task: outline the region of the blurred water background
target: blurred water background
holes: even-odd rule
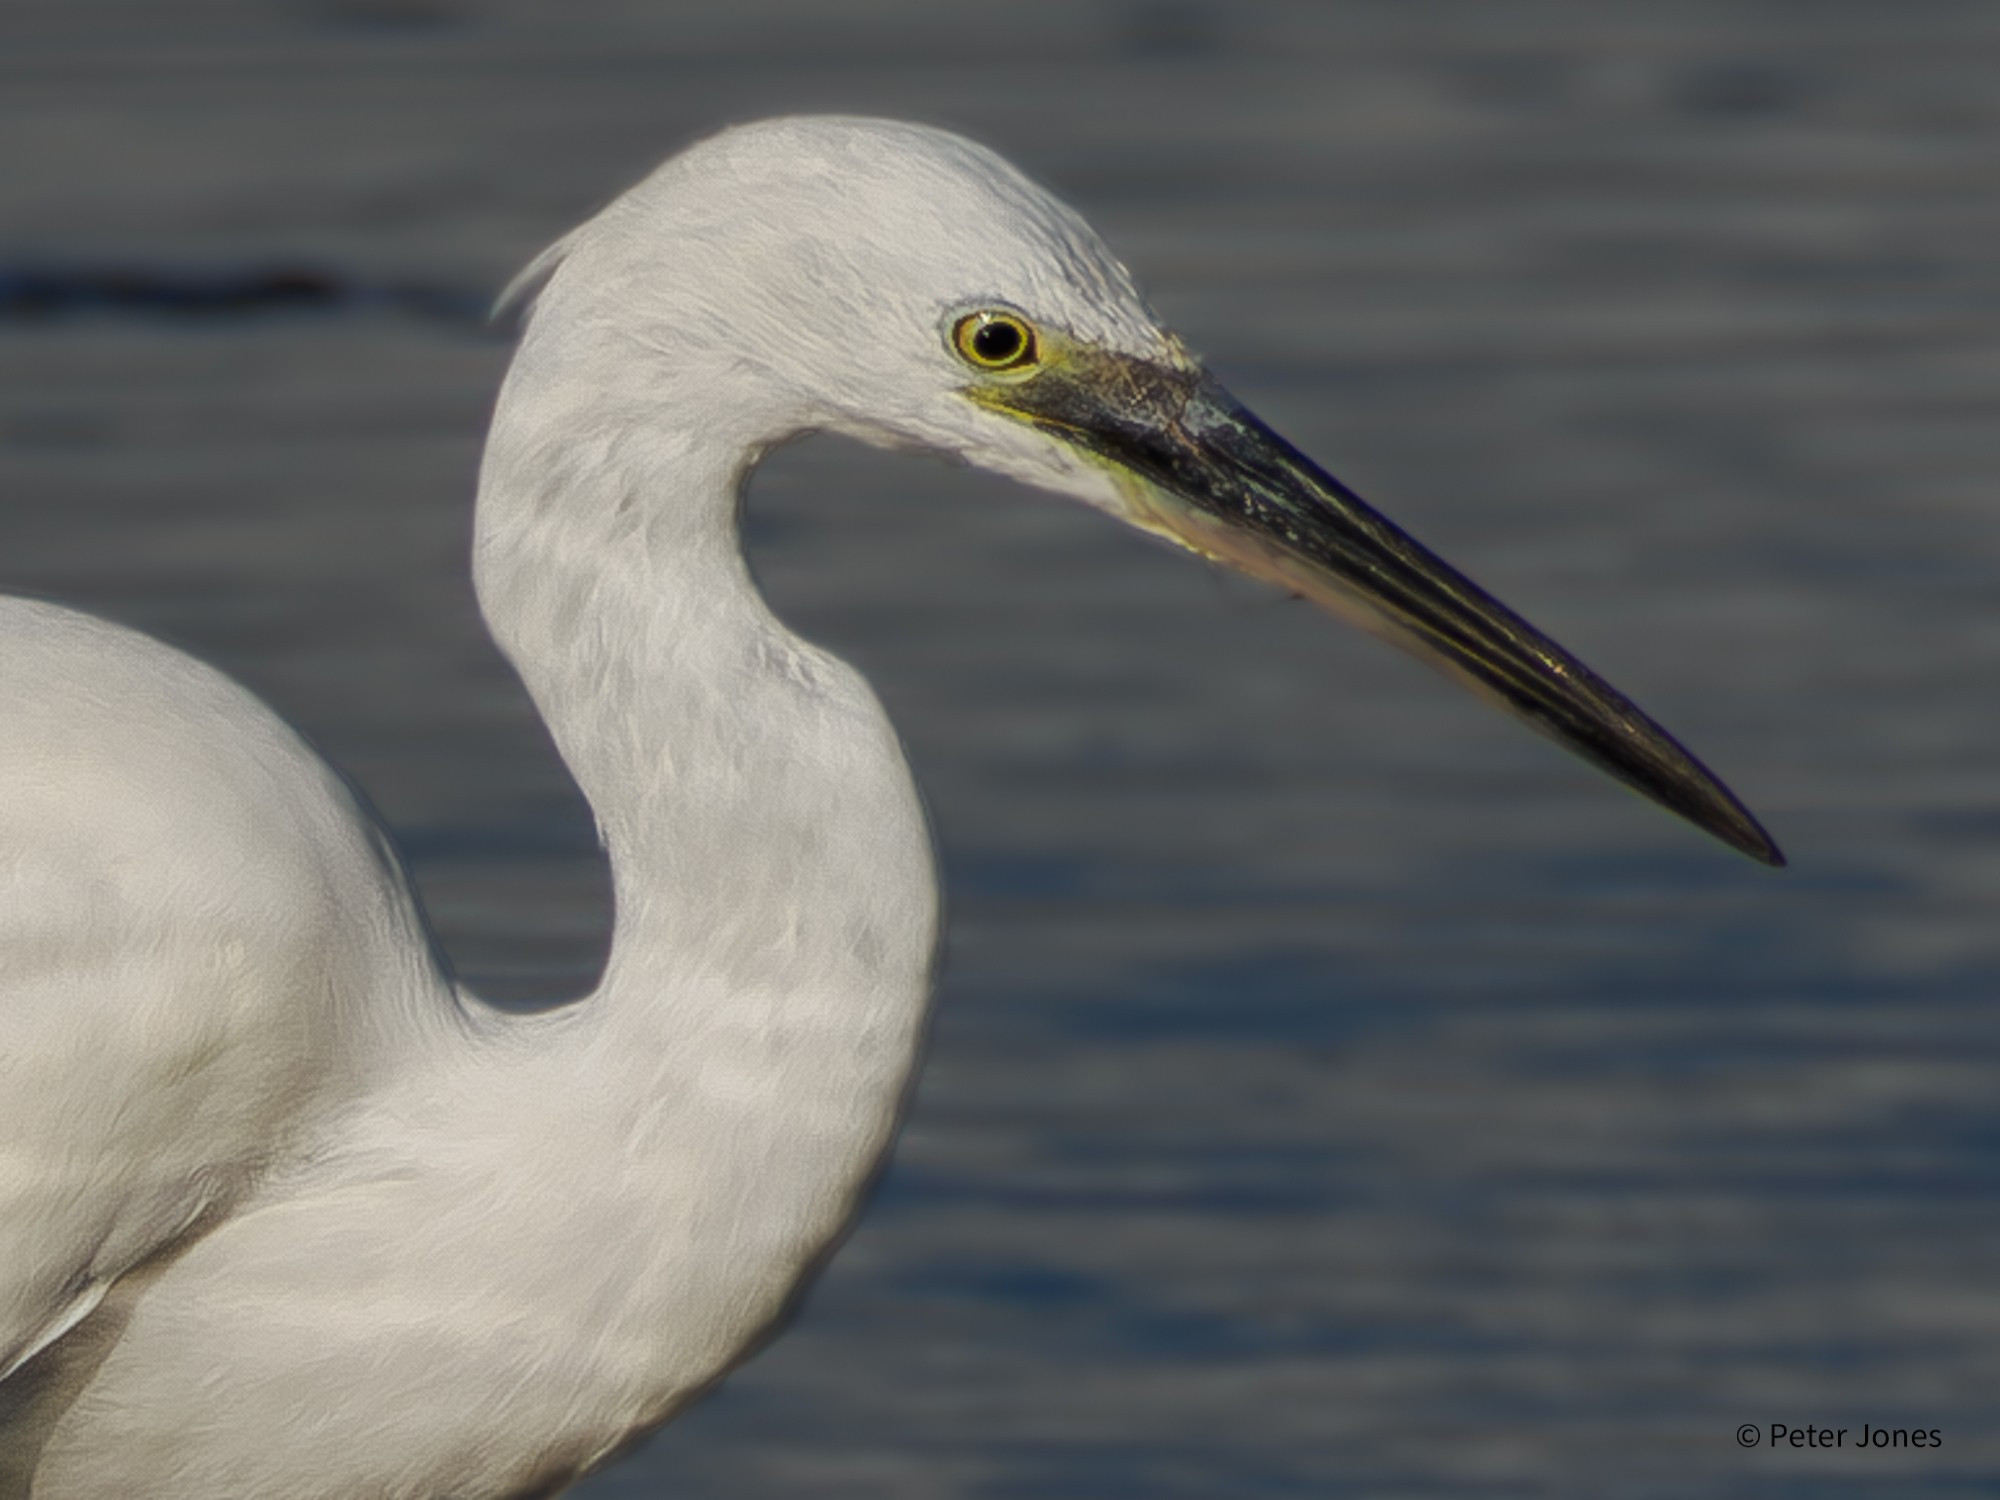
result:
[[[815,440],[776,456],[752,496],[755,564],[786,617],[866,667],[901,724],[936,818],[952,906],[933,1055],[892,1173],[789,1335],[584,1497],[1057,1497],[1950,1496],[2000,1493],[2000,508],[2000,10],[1988,3],[1175,0],[673,4],[629,0],[11,0],[0,12],[0,586],[77,602],[180,642],[263,692],[362,782],[404,841],[454,960],[489,992],[526,1002],[588,987],[608,916],[588,818],[475,616],[463,563],[483,417],[508,351],[476,311],[526,257],[693,135],[770,112],[828,109],[917,117],[982,138],[1074,201],[1133,265],[1164,315],[1276,426],[1655,710],[1762,813],[1795,862],[1776,876],[1711,846],[1373,642],[1078,511],[959,470]],[[1847,1426],[1843,1450],[1740,1449],[1737,1426]],[[1861,1424],[1941,1430],[1941,1450],[1855,1453]]]

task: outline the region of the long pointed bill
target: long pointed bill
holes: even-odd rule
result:
[[[1774,841],[1722,783],[1645,713],[1557,644],[1414,540],[1268,428],[1209,376],[1076,347],[1029,379],[979,386],[966,393],[982,404],[1032,423],[1107,465],[1121,480],[1133,522],[1197,552],[1300,594],[1434,665],[1620,781],[1743,853],[1774,867],[1786,863]]]

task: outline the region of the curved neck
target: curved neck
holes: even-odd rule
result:
[[[502,391],[481,479],[474,566],[483,609],[594,810],[612,865],[616,926],[601,987],[569,1012],[589,1079],[588,1116],[574,1127],[604,1133],[608,1157],[630,1163],[639,1141],[658,1142],[660,1193],[684,1193],[691,1161],[706,1192],[739,1193],[731,1214],[743,1232],[716,1238],[716,1253],[757,1261],[786,1284],[840,1230],[889,1138],[920,1045],[939,922],[928,828],[893,729],[860,674],[791,634],[769,611],[747,572],[736,531],[741,490],[765,444],[756,433],[695,427],[675,413],[729,405],[709,381],[698,405],[657,384],[580,389],[562,348],[539,347],[532,329]]]
[[[926,985],[937,922],[928,830],[893,729],[866,683],[847,665],[796,637],[769,612],[743,561],[737,523],[743,485],[765,446],[790,434],[783,414],[764,410],[732,432],[677,421],[676,381],[587,391],[564,377],[579,362],[538,346],[532,329],[502,393],[481,481],[474,566],[481,602],[496,638],[515,665],[594,812],[612,864],[617,926],[599,1002],[701,989],[718,1003],[751,992],[863,992]],[[730,405],[707,380],[699,410]]]
[[[767,442],[789,435],[782,411],[761,431],[698,426],[678,413],[749,410],[726,400],[726,385],[580,346],[572,323],[543,339],[532,326],[503,388],[480,480],[474,569],[482,606],[596,815],[613,870],[615,933],[602,984],[529,1049],[502,1048],[518,1130],[563,1140],[571,1212],[605,1242],[584,1276],[638,1328],[673,1331],[642,1343],[621,1383],[647,1422],[739,1358],[849,1221],[892,1133],[921,1044],[939,923],[929,833],[895,733],[860,675],[787,631],[758,595],[741,555],[736,520],[744,481]],[[581,375],[616,368],[615,389]]]

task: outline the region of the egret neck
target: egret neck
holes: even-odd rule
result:
[[[738,522],[745,482],[764,449],[813,424],[810,408],[773,401],[770,381],[741,378],[694,346],[669,360],[577,310],[531,318],[499,402],[480,482],[474,568],[482,608],[595,813],[614,877],[615,935],[599,990],[573,1009],[583,1078],[608,1112],[611,1141],[653,1141],[726,1184],[716,1158],[738,1152],[746,1168],[729,1190],[755,1194],[728,1221],[777,1231],[764,1248],[791,1274],[832,1242],[889,1142],[921,1041],[939,925],[929,830],[894,729],[860,674],[787,630],[765,604],[742,556]]]

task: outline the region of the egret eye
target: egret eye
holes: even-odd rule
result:
[[[981,370],[992,371],[1018,370],[1037,362],[1037,344],[1033,328],[1017,315],[1005,311],[988,310],[971,313],[954,324],[952,339],[954,349],[966,362]]]

